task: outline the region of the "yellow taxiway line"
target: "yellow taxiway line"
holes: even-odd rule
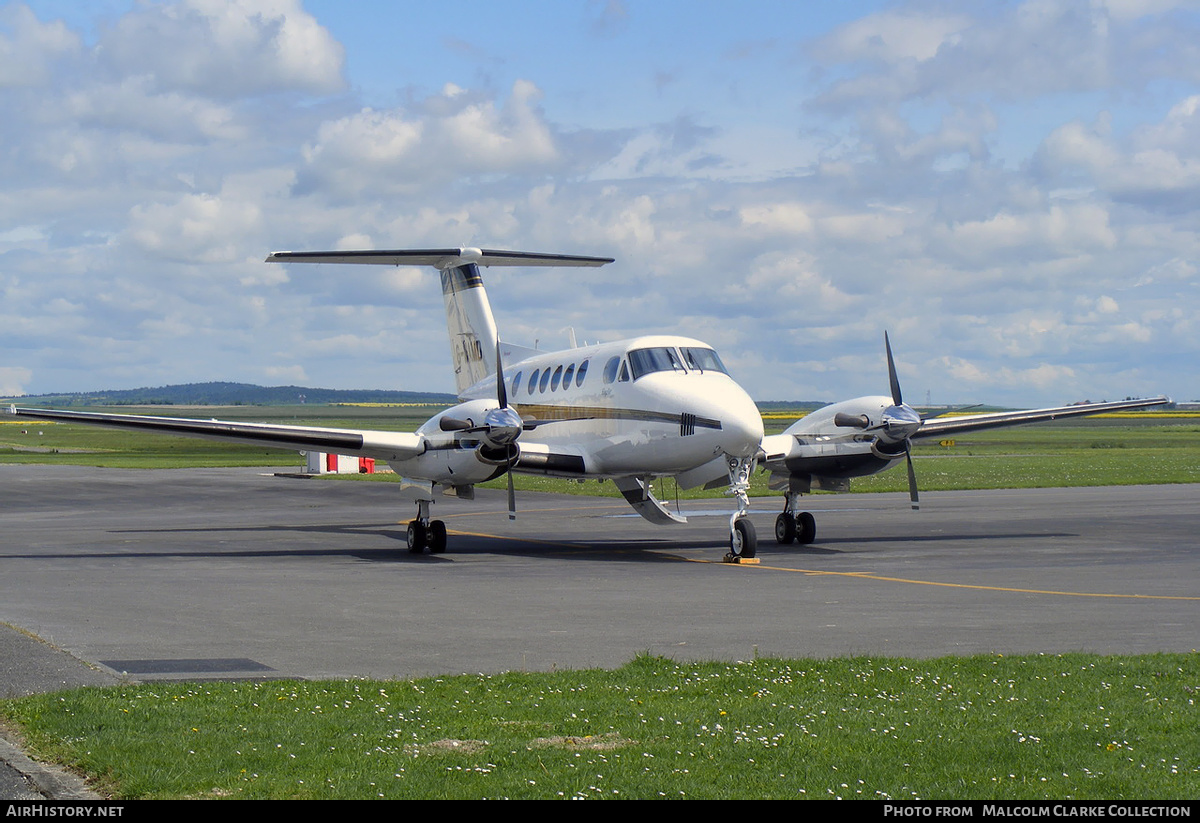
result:
[[[992,586],[891,577],[863,572],[841,572],[783,567],[767,566],[760,563],[755,568],[817,576],[834,576],[918,585],[1001,592],[1079,597],[1162,600],[1200,601],[1200,596],[1125,594],[1094,592],[1076,592],[1057,590],[1044,590],[1013,587]],[[710,560],[693,560],[689,562],[716,563]]]
[[[865,572],[842,572],[784,567],[759,564],[744,564],[745,568],[803,574],[810,576],[829,576],[926,586],[1000,592],[1075,597],[1152,600],[1200,601],[1200,596],[1127,594],[1096,592],[1077,592],[1058,590],[1045,590],[946,582],[884,576]],[[521,542],[573,550],[588,547],[588,542],[573,543],[459,530],[450,530],[451,534],[515,542]],[[684,562],[711,564],[727,567],[744,567],[740,564],[697,558],[690,558],[648,547],[649,550],[658,551],[661,555]],[[601,546],[597,549],[611,551]],[[598,506],[590,508],[610,508]]]

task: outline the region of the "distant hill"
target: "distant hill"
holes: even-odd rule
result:
[[[340,390],[294,386],[265,387],[252,384],[225,382],[208,382],[122,390],[35,395],[28,395],[7,401],[34,406],[160,405],[216,405],[221,406],[244,405],[277,405],[351,403],[453,404],[458,401],[454,395],[441,393],[373,390]]]

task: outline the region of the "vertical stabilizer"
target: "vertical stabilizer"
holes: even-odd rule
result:
[[[440,273],[457,390],[460,394],[468,388],[494,372],[498,334],[492,311],[478,267],[474,262],[463,265],[442,269]]]

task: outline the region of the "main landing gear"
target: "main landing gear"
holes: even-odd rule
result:
[[[429,520],[429,506],[431,501],[418,501],[418,516],[407,525],[407,540],[409,551],[415,554],[421,554],[427,547],[430,554],[440,554],[446,550],[447,542],[447,532],[443,520]]]
[[[724,558],[725,562],[736,563],[755,558],[757,549],[757,536],[753,524],[746,516],[749,510],[748,488],[750,475],[755,464],[754,457],[735,457],[726,455],[730,480],[729,493],[736,497],[739,508],[730,516],[730,550]]]
[[[814,543],[816,536],[816,525],[814,516],[809,512],[796,512],[800,494],[786,493],[785,498],[785,509],[777,518],[775,524],[775,535],[778,543],[784,545],[794,542],[804,545]]]

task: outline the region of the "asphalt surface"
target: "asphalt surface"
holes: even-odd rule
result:
[[[776,546],[772,526],[782,499],[754,500],[760,564],[725,565],[729,501],[686,502],[687,526],[653,527],[618,499],[520,494],[518,521],[506,521],[504,494],[481,491],[474,503],[443,497],[433,508],[451,531],[446,555],[410,555],[403,525],[413,514],[394,484],[276,477],[257,469],[135,470],[0,465],[0,623],[0,689],[3,696],[124,680],[272,677],[407,677],[449,673],[619,666],[643,650],[679,659],[740,659],[751,655],[812,656],[1063,652],[1132,653],[1194,650],[1200,633],[1200,486],[1176,486],[925,493],[920,513],[909,511],[906,495],[825,495],[805,499],[818,520],[818,539],[812,547]],[[0,797],[25,786],[0,779]]]

